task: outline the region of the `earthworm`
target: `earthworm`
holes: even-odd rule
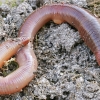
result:
[[[7,41],[2,43],[1,45],[0,43],[0,54],[1,52],[0,57],[0,68],[4,65],[5,61],[9,60],[11,56],[13,56],[18,50],[20,48],[25,45],[29,42],[29,39],[26,37],[17,37],[19,38],[11,39],[7,40]]]
[[[35,39],[34,38],[39,29],[47,22],[53,19],[54,23],[60,24],[64,22],[66,22],[73,26],[78,30],[81,37],[94,54],[99,65],[100,65],[100,27],[100,23],[99,23],[97,18],[92,15],[82,8],[78,7],[74,5],[66,4],[53,4],[49,5],[46,5],[36,10],[31,14],[26,19],[19,30],[18,37],[29,37],[31,41]],[[0,76],[0,94],[9,94],[14,93],[19,91],[29,83],[35,76],[34,72],[38,71],[37,70],[37,60],[35,55],[33,51],[32,44],[30,41],[28,44],[17,52],[17,56],[16,59],[19,65],[19,68],[15,71],[9,75],[4,78],[1,78]],[[5,55],[7,55],[6,53]]]

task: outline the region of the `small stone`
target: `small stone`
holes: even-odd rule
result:
[[[94,95],[93,93],[85,92],[84,91],[83,96],[87,99],[92,99]]]
[[[24,2],[18,6],[17,9],[17,13],[21,15],[28,16],[30,12],[31,13],[33,11],[32,8],[28,3]]]
[[[87,4],[86,0],[72,0],[72,4],[73,3],[77,5],[82,7],[83,6],[87,6]]]
[[[3,12],[9,12],[10,11],[10,7],[6,4],[2,4],[0,7],[1,8]]]
[[[93,83],[95,84],[90,84],[86,86],[86,90],[90,92],[97,92],[100,88],[97,83]]]

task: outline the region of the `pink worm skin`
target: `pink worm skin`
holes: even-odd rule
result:
[[[7,40],[7,41],[2,43],[1,45],[0,43],[0,54],[1,52],[0,57],[0,68],[4,65],[5,61],[9,60],[18,50],[20,48],[27,44],[29,41],[30,40],[26,37],[19,37],[19,38]]]
[[[96,57],[98,63],[100,66],[100,29],[100,25],[97,19],[98,18],[96,18],[83,9],[73,5],[65,4],[54,4],[50,5],[47,5],[42,7],[35,11],[31,14],[27,18],[24,22],[19,31],[19,37],[23,37],[23,36],[31,38],[32,41],[33,39],[40,28],[47,22],[51,20],[53,20],[55,23],[60,24],[64,22],[67,22],[73,26],[79,31],[80,35],[84,41],[94,54]],[[37,68],[37,60],[35,55],[33,51],[31,41],[30,43],[18,51],[16,59],[19,64],[20,67],[15,71],[6,77],[4,78],[0,77],[0,94],[9,94],[14,93],[19,91],[29,83],[35,76],[36,75],[32,72],[36,72]]]

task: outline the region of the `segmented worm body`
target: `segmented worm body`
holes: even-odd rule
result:
[[[19,38],[7,40],[7,41],[2,43],[0,46],[0,54],[1,52],[0,57],[0,69],[4,64],[4,62],[10,59],[18,50],[20,48],[27,44],[29,41],[30,40],[26,37],[19,37]]]
[[[98,18],[96,18],[83,9],[73,5],[65,4],[53,4],[51,5],[47,5],[42,7],[35,11],[31,14],[29,16],[24,22],[19,31],[19,37],[28,37],[32,39],[30,40],[33,40],[36,34],[41,27],[47,22],[51,20],[53,20],[55,23],[60,24],[64,22],[67,22],[76,28],[79,32],[81,37],[94,54],[96,57],[98,63],[100,66],[100,29],[100,25],[97,19]],[[35,76],[33,72],[35,72],[37,69],[37,61],[31,45],[32,45],[31,42],[30,43],[18,51],[16,59],[19,64],[20,67],[15,71],[9,75],[7,77],[3,78],[0,77],[0,94],[9,94],[14,93],[19,91],[29,83],[32,79]],[[4,54],[7,55],[9,54]]]

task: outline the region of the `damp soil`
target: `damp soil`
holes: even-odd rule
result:
[[[38,69],[36,77],[20,92],[10,95],[6,95],[0,96],[0,100],[100,100],[100,68],[96,61],[96,60],[94,55],[82,40],[79,35],[79,32],[74,28],[68,24],[64,23],[60,25],[58,25],[50,21],[40,29],[35,38],[35,40],[33,44],[34,46],[34,50],[37,57],[38,63]],[[98,17],[100,17],[100,5],[99,0],[94,0],[95,2],[91,0],[60,0],[16,0],[16,2],[14,6],[9,5],[9,3],[5,3],[0,6],[0,42],[2,42],[9,38],[13,38],[17,37],[18,33],[18,31],[26,17],[36,9],[46,4],[55,3],[68,3],[76,5],[85,9],[86,9],[93,14]],[[13,64],[7,68],[9,74],[12,70]],[[3,74],[2,70],[1,73]]]

